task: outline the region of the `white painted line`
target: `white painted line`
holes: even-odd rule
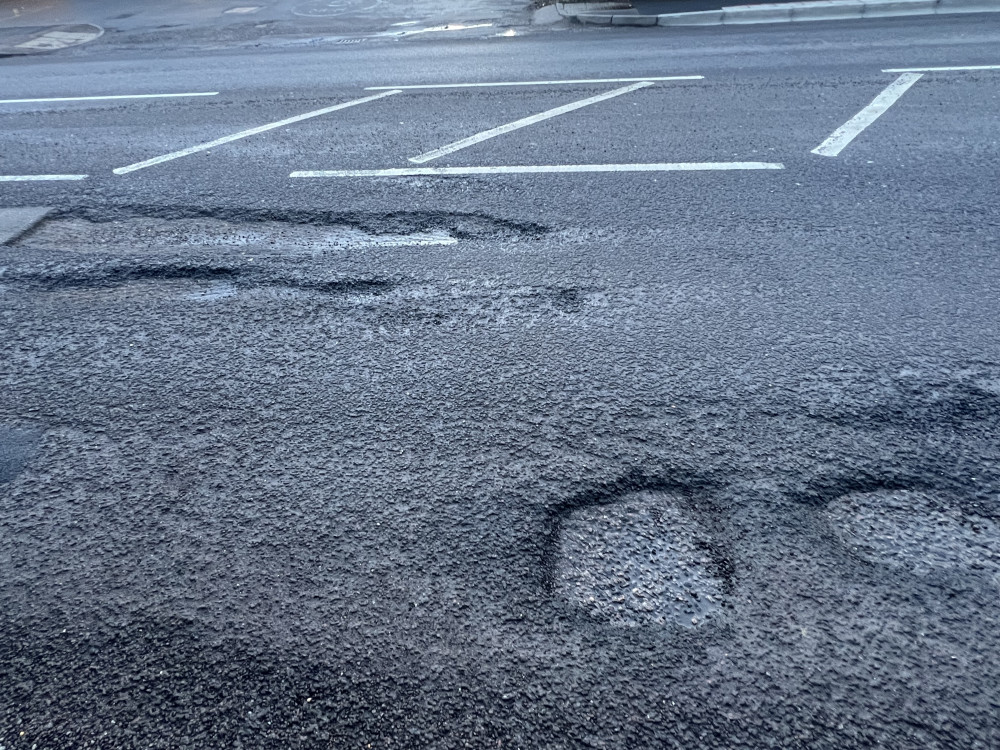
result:
[[[835,157],[861,133],[883,114],[914,84],[922,77],[921,73],[908,72],[901,75],[881,92],[871,103],[833,133],[811,153],[824,156]]]
[[[632,92],[642,88],[654,85],[650,80],[637,83],[564,105],[479,133],[409,159],[413,163],[425,163],[484,141],[578,109]]]
[[[892,69],[885,69],[881,72],[892,73],[921,72],[919,73],[934,72],[967,71],[986,70],[1000,70],[1000,65],[981,65],[979,66],[963,66],[941,67],[906,68]]]
[[[366,90],[410,90],[464,88],[504,87],[531,86],[546,86],[561,85],[641,82],[650,81],[654,82],[665,81],[704,80],[704,76],[698,75],[683,76],[597,79],[550,80],[536,81],[500,82],[444,84],[409,85],[403,86],[378,86],[366,87]]]
[[[89,175],[0,175],[0,182],[18,182],[41,181],[76,181],[86,179]]]
[[[422,176],[461,176],[511,174],[587,173],[600,172],[640,172],[777,170],[785,169],[782,163],[752,162],[688,162],[684,163],[645,163],[574,165],[503,166],[430,168],[408,168],[367,170],[295,171],[289,177],[298,178],[403,177]]]
[[[0,100],[0,104],[40,103],[55,102],[85,101],[139,99],[216,96],[220,92],[191,92],[187,93],[149,94],[92,96],[62,97],[15,99],[8,99]]]
[[[219,146],[244,138],[322,115],[370,102],[399,93],[398,89],[346,102],[310,112],[240,132],[208,142],[112,170],[114,174],[122,175]]]

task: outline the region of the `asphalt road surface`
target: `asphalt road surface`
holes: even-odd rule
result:
[[[0,207],[52,206],[47,220],[0,252],[0,748],[994,748],[1000,745],[1000,262],[1000,18],[986,15],[712,29],[542,29],[514,26],[340,39],[261,34],[248,43],[101,40],[52,54],[0,59]]]

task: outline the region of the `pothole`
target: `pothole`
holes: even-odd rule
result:
[[[939,571],[977,571],[992,576],[1000,575],[1000,524],[989,518],[969,514],[942,502],[929,493],[903,490],[848,494],[833,501],[826,508],[827,517],[836,535],[859,556],[871,562],[889,565],[922,576]]]
[[[646,491],[631,495],[619,502],[575,509],[562,518],[559,531],[557,555],[553,571],[554,595],[592,618],[621,626],[665,625],[696,626],[717,616],[722,604],[723,583],[712,571],[712,561],[705,552],[706,535],[697,523],[685,514],[675,497],[661,492]]]
[[[129,252],[171,250],[178,248],[251,248],[267,250],[316,252],[329,250],[401,247],[447,246],[457,244],[458,238],[444,228],[407,232],[375,232],[347,225],[333,225],[329,226],[269,221],[249,223],[237,223],[211,218],[186,218],[174,219],[137,217],[114,221],[94,222],[80,218],[49,219],[18,241],[17,245],[24,248],[106,252],[120,248]]]
[[[275,275],[264,269],[252,269],[214,265],[175,263],[113,265],[8,275],[6,289],[18,288],[32,292],[41,291],[67,301],[112,300],[131,300],[175,299],[201,301],[221,300],[241,295],[265,296],[281,298],[311,296],[354,298],[380,295],[398,287],[398,281],[377,277],[359,277],[342,275],[314,277]]]

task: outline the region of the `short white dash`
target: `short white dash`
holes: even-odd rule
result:
[[[385,90],[390,89],[405,90],[467,88],[506,87],[529,86],[545,86],[587,84],[622,83],[653,81],[651,82],[670,81],[703,80],[705,76],[697,75],[690,75],[686,76],[647,77],[633,78],[589,79],[554,80],[501,82],[437,84],[394,86],[377,86],[367,87],[366,90]]]
[[[779,170],[784,168],[784,164],[761,162],[684,162],[680,163],[636,163],[614,164],[504,166],[421,168],[400,168],[373,170],[295,171],[289,177],[302,178],[400,177],[429,176],[462,176],[514,174],[589,173],[612,172],[720,171],[763,170]]]
[[[340,110],[374,101],[400,92],[396,89],[378,94],[346,102],[306,113],[223,137],[218,139],[119,168],[113,170],[114,174],[120,175],[128,173],[203,151],[247,137]]]
[[[188,93],[143,94],[123,95],[89,96],[12,99],[0,99],[0,104],[38,103],[84,101],[142,99],[196,97],[216,96],[220,92],[193,92]]]
[[[977,66],[961,66],[939,67],[900,68],[894,69],[885,69],[881,72],[892,73],[918,72],[922,73],[931,72],[946,72],[965,71],[988,70],[1000,70],[1000,65],[979,65]]]
[[[650,81],[642,81],[601,94],[554,108],[468,137],[409,159],[413,163],[425,163],[484,141],[581,108],[613,98],[650,86],[655,85]]]
[[[49,175],[0,175],[0,182],[22,182],[45,181],[76,181],[86,179],[89,175],[77,175],[67,174],[63,175],[55,174]]]
[[[811,153],[824,156],[835,157],[861,133],[882,115],[914,84],[922,77],[921,73],[908,72],[901,75],[884,89],[871,103],[834,132]]]

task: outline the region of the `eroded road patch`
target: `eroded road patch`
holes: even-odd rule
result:
[[[571,511],[561,519],[554,577],[554,595],[592,618],[620,626],[661,625],[695,626],[720,612],[724,584],[711,571],[712,560],[705,551],[705,531],[683,511],[676,497],[664,492],[644,491],[627,496],[612,504],[588,506]]]

